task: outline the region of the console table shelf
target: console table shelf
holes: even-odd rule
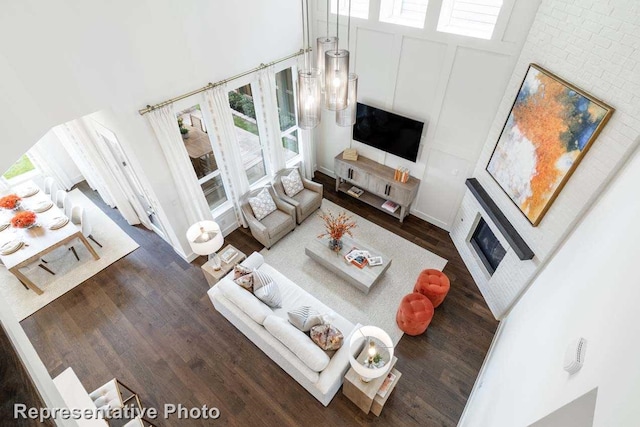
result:
[[[355,186],[365,191],[358,199],[380,210],[397,218],[402,222],[409,212],[411,205],[416,198],[420,180],[412,177],[405,183],[394,180],[395,169],[383,165],[360,155],[357,160],[344,160],[341,153],[334,158],[334,172],[336,176],[336,191],[348,192],[351,187]],[[387,200],[399,205],[398,209],[393,213],[381,207]]]

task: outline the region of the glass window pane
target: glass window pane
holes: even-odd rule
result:
[[[299,149],[298,132],[297,130],[283,136],[282,139],[283,146],[285,150],[285,157],[287,161],[298,155],[300,153]]]
[[[257,122],[256,123],[255,107],[252,95],[250,84],[229,92],[229,101],[232,112],[241,155],[250,185],[256,182],[266,175],[266,170]]]
[[[368,19],[369,9],[369,0],[351,0],[351,16],[364,19]],[[345,0],[340,2],[340,15],[348,16],[349,12],[350,3]],[[331,0],[331,13],[335,14],[337,9],[337,0]]]
[[[35,168],[28,156],[24,154],[3,174],[3,177],[8,180],[16,177],[25,173],[35,170]]]
[[[279,72],[275,75],[276,83],[276,94],[280,125],[281,131],[285,131],[297,125],[296,122],[293,86],[292,69],[288,68]]]
[[[418,28],[424,28],[425,21],[428,3],[428,0],[381,0],[379,20],[384,22]]]
[[[483,39],[491,39],[504,0],[444,0],[442,6],[437,27],[437,31],[445,32]]]
[[[211,210],[215,209],[226,201],[227,201],[227,197],[220,174],[212,178],[201,184],[202,190],[208,203]]]

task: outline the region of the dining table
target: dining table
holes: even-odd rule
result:
[[[21,271],[24,267],[40,261],[44,255],[75,240],[79,240],[84,245],[95,260],[100,260],[99,256],[83,234],[79,226],[70,221],[66,225],[54,230],[50,229],[49,225],[64,216],[64,212],[53,203],[52,207],[42,213],[36,213],[36,225],[30,228],[16,228],[11,225],[0,232],[0,247],[6,242],[14,240],[21,240],[24,244],[20,249],[13,253],[6,255],[0,254],[0,259],[7,269],[10,272],[28,288],[38,294],[42,294],[43,290]],[[12,192],[19,196],[23,194],[19,209],[26,211],[31,210],[40,203],[44,201],[51,201],[50,197],[31,180],[11,188]],[[6,210],[0,213],[1,223],[7,223],[17,212]],[[25,196],[37,190],[33,195]]]

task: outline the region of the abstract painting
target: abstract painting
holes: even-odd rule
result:
[[[533,226],[537,226],[613,112],[612,108],[535,64],[530,65],[487,167],[489,173],[518,207]]]

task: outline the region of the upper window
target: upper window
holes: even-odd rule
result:
[[[483,39],[491,39],[503,2],[503,0],[443,0],[442,6],[437,28],[438,31],[456,34]]]
[[[351,16],[357,18],[368,19],[369,11],[369,0],[340,0],[339,11],[340,15],[344,15],[345,16],[349,15],[349,2],[351,2]],[[337,9],[337,0],[331,0],[331,7],[330,9],[331,13],[335,14]]]
[[[27,155],[28,154],[24,154],[2,175],[5,179],[10,180],[19,176],[35,170],[35,167]]]
[[[381,0],[379,21],[418,28],[424,28],[425,21],[428,3],[428,0]]]
[[[296,119],[293,74],[291,68],[287,68],[275,74],[276,84],[276,93],[282,144],[285,151],[285,157],[287,161],[291,160],[300,154],[298,135],[298,128]]]

